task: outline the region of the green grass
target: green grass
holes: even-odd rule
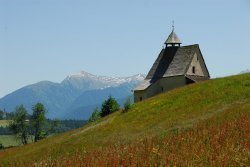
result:
[[[0,120],[0,127],[5,127],[9,124],[9,120]]]
[[[4,147],[8,147],[21,145],[20,144],[20,142],[16,139],[14,135],[0,135],[0,143],[3,144]],[[9,123],[9,120],[0,120],[0,127],[7,127]]]
[[[0,143],[3,144],[4,147],[16,146],[20,145],[20,143],[16,138],[14,135],[0,135]]]
[[[3,144],[4,147],[20,146],[22,145],[21,141],[18,139],[17,139],[15,135],[0,135],[0,143]],[[32,143],[32,140],[34,139],[31,139],[35,137],[31,136],[30,135],[28,142],[28,143]]]
[[[85,158],[89,156],[82,153],[86,152],[93,157],[98,156],[101,162],[115,162],[120,161],[119,157],[110,160],[108,157],[114,157],[122,152],[120,148],[138,148],[143,156],[145,154],[144,145],[139,147],[140,143],[146,139],[161,138],[172,143],[171,148],[178,150],[178,144],[172,142],[176,139],[171,140],[173,136],[182,141],[181,135],[187,134],[188,139],[193,137],[188,135],[192,131],[196,132],[200,124],[202,124],[201,132],[209,131],[213,127],[228,128],[223,125],[229,123],[233,135],[237,128],[241,130],[242,127],[249,131],[249,128],[245,124],[239,127],[235,127],[243,116],[249,123],[250,99],[250,73],[242,75],[216,79],[196,84],[189,85],[157,96],[133,105],[130,111],[126,113],[117,112],[93,123],[88,124],[82,128],[71,131],[66,133],[53,136],[38,142],[19,147],[9,149],[0,152],[0,164],[7,166],[15,165],[18,166],[24,166],[31,165],[36,162],[44,162],[48,163],[57,162],[63,162],[62,157],[64,157],[65,162],[64,166],[72,166],[77,162],[72,159],[77,152]],[[223,148],[216,151],[209,147],[208,149],[212,153],[211,157],[217,157],[213,156],[218,152],[222,154],[228,152],[230,144],[225,146],[220,143],[218,145]],[[196,163],[195,158],[187,159],[180,159],[172,160],[177,163],[188,165],[189,160],[191,166]],[[244,150],[242,155],[235,154],[231,153],[229,158],[247,159]],[[194,139],[198,139],[192,143],[194,146],[196,142],[203,141],[203,133],[199,136],[195,136],[200,133],[194,133]],[[132,149],[128,152],[125,152],[124,159],[129,155],[140,156]],[[150,153],[145,161],[154,162],[156,157]],[[242,143],[235,138],[227,144]],[[204,166],[205,160],[196,164],[199,166]],[[177,157],[182,154],[175,152],[172,157]],[[194,148],[193,152],[206,146],[201,144],[201,148]],[[91,160],[84,159],[94,165],[97,160],[93,162]],[[189,146],[188,144],[181,149],[188,150]],[[223,162],[220,158],[214,164]],[[226,130],[222,132],[218,131],[219,134],[228,132]],[[158,143],[151,141],[152,145]],[[157,160],[160,162],[167,158]],[[101,161],[103,156],[107,158]],[[116,154],[111,153],[119,150]],[[205,157],[211,154],[204,154]],[[183,154],[184,158],[188,156]],[[225,134],[226,139],[229,137]],[[208,140],[204,137],[204,141]],[[215,134],[214,130],[211,130]]]

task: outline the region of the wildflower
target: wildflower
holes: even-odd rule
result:
[[[152,151],[153,153],[157,154],[159,150],[159,148],[153,148]]]

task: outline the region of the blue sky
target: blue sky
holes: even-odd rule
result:
[[[147,73],[157,56],[165,40],[171,31],[172,20],[175,20],[175,30],[182,41],[182,45],[199,44],[212,78],[236,74],[250,67],[250,0],[244,0],[153,0],[107,0],[103,1],[89,0],[0,0],[0,97],[5,95],[23,86],[43,80],[48,80],[60,83],[68,75],[83,70],[97,75],[118,76],[127,76],[139,73]]]

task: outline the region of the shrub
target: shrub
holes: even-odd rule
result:
[[[0,143],[0,150],[3,149],[4,149],[4,147],[2,143]]]
[[[88,122],[93,122],[100,118],[101,117],[101,113],[98,108],[99,107],[97,107],[92,114],[89,119]]]
[[[129,96],[124,103],[124,107],[123,112],[126,112],[130,110],[131,106],[131,100]]]

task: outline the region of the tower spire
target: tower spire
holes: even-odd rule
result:
[[[166,46],[171,45],[172,46],[176,46],[176,45],[180,46],[181,42],[180,40],[174,31],[175,26],[174,25],[174,19],[172,22],[172,30],[171,34],[170,34],[165,42]]]

